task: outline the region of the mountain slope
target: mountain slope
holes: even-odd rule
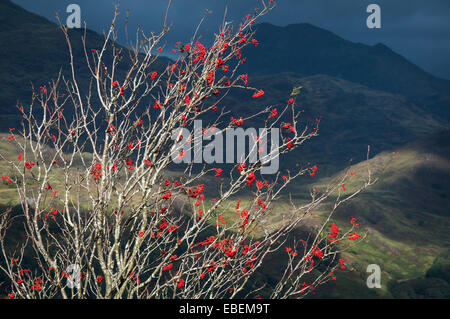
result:
[[[42,85],[47,85],[50,80],[56,78],[60,70],[66,75],[70,74],[69,65],[69,50],[63,34],[57,25],[42,17],[29,12],[8,0],[0,0],[0,41],[1,45],[0,56],[0,110],[2,114],[0,122],[0,131],[4,131],[9,127],[17,125],[18,119],[18,113],[15,107],[18,100],[25,104],[30,102],[32,85],[37,88]],[[70,29],[69,33],[74,54],[75,69],[83,89],[87,88],[90,73],[87,67],[81,38],[84,33],[84,29]],[[86,33],[86,50],[101,48],[104,40],[103,36],[88,29]],[[154,69],[159,71],[167,65],[168,58],[161,58],[156,61]],[[119,66],[118,75],[126,70],[127,60],[126,54],[124,60]],[[111,53],[106,51],[105,58],[106,63],[110,61]]]
[[[346,225],[350,217],[356,217],[361,225],[361,233],[368,234],[364,242],[356,246],[344,254],[344,258],[355,272],[343,273],[344,281],[333,283],[333,289],[323,291],[330,297],[343,295],[338,291],[350,282],[353,287],[359,281],[359,291],[352,292],[369,298],[373,292],[366,288],[365,281],[367,277],[366,268],[369,264],[378,264],[382,271],[382,288],[380,292],[384,297],[415,298],[450,298],[450,283],[447,272],[449,265],[448,245],[450,238],[448,231],[450,224],[450,149],[450,131],[444,131],[427,138],[425,138],[398,149],[394,152],[384,152],[371,159],[370,163],[379,178],[378,182],[351,201],[339,208],[334,218],[339,225]],[[345,184],[349,192],[361,182],[367,167],[364,162],[351,166],[351,170],[357,172],[353,180]],[[321,179],[317,185],[328,183],[332,179]]]
[[[406,96],[416,104],[431,112],[450,120],[450,81],[439,79],[429,74],[382,44],[371,46],[348,41],[331,32],[306,23],[294,24],[284,27],[275,26],[267,23],[256,25],[256,38],[261,44],[257,47],[249,46],[247,50],[248,62],[242,67],[251,74],[275,74],[281,72],[293,72],[303,75],[325,74],[341,78],[353,82],[362,84],[375,89]]]
[[[440,132],[430,137],[413,142],[392,152],[383,152],[370,159],[370,165],[373,176],[378,178],[377,183],[370,187],[353,199],[339,207],[328,224],[335,223],[344,231],[350,228],[350,218],[356,218],[359,225],[357,231],[365,237],[363,241],[339,255],[345,260],[346,269],[336,272],[337,281],[332,280],[312,294],[312,298],[450,298],[450,258],[448,246],[450,235],[448,231],[450,224],[450,162],[450,130]],[[330,177],[316,178],[305,177],[309,185],[299,182],[289,197],[286,193],[279,200],[271,213],[271,221],[286,213],[289,205],[282,205],[293,199],[299,205],[309,200],[307,191],[312,188],[325,189],[328,184],[336,185],[345,172],[341,171]],[[327,217],[334,203],[333,197],[329,199],[294,233],[297,240],[308,238],[308,230],[320,226]],[[275,282],[276,277],[285,265],[286,255],[281,251],[268,256],[264,267],[265,281],[270,284]],[[349,170],[355,173],[345,184],[347,190],[341,190],[342,195],[350,194],[361,186],[366,177],[367,165],[364,161],[351,166]],[[366,271],[369,264],[375,264],[381,267],[381,289],[369,289],[365,283],[369,275]],[[339,248],[349,247],[343,242]]]
[[[363,160],[367,151],[367,145],[371,146],[372,156],[384,150],[392,150],[416,139],[425,137],[444,127],[441,123],[402,96],[375,90],[365,86],[327,75],[316,75],[303,77],[294,73],[280,73],[275,75],[249,76],[249,84],[263,90],[267,93],[260,99],[253,99],[247,90],[234,90],[220,105],[225,106],[232,111],[231,116],[237,117],[245,115],[243,111],[243,106],[255,112],[260,110],[264,105],[272,105],[280,110],[286,103],[293,88],[302,86],[300,93],[296,98],[297,109],[305,111],[300,118],[299,126],[308,125],[311,129],[316,118],[321,118],[319,136],[306,143],[287,160],[283,160],[287,167],[298,162],[303,165],[310,161],[320,167],[319,174],[329,175],[346,165],[352,157],[356,163]],[[246,126],[259,127],[266,115],[246,122]],[[287,117],[284,121],[291,121]]]

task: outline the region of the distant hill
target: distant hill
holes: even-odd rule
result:
[[[63,34],[57,25],[42,17],[27,11],[8,0],[0,0],[0,109],[1,116],[0,121],[0,131],[4,131],[18,121],[16,106],[17,100],[26,103],[30,100],[32,84],[36,88],[42,85],[47,85],[50,80],[56,78],[60,69],[65,75],[69,74],[69,51]],[[86,64],[81,38],[84,33],[84,29],[70,29],[69,33],[71,37],[71,43],[74,53],[75,63],[78,79],[89,79],[90,74]],[[87,49],[97,49],[103,44],[104,36],[88,29],[86,33],[87,43]],[[156,62],[155,69],[159,70],[166,66],[168,59],[162,58]],[[126,58],[118,72],[126,70]],[[80,81],[86,88],[89,81]],[[105,57],[106,62],[111,56],[107,53]]]
[[[410,102],[405,97],[373,89],[366,86],[331,76],[325,75],[301,76],[294,73],[279,73],[274,75],[249,76],[249,81],[252,86],[263,89],[266,93],[261,99],[253,99],[246,90],[235,90],[220,104],[232,111],[231,116],[240,116],[245,115],[244,108],[254,111],[259,110],[266,105],[275,105],[280,111],[289,98],[293,88],[302,86],[300,93],[296,98],[297,109],[305,111],[299,121],[299,126],[307,125],[311,128],[316,118],[321,118],[319,136],[306,143],[297,151],[289,155],[282,163],[289,167],[296,163],[305,164],[309,162],[319,165],[323,176],[334,173],[338,169],[349,164],[351,158],[355,163],[364,159],[367,149],[367,145],[371,145],[371,152],[372,156],[384,150],[392,150],[417,139],[428,136],[437,130],[445,129],[445,124],[436,120],[421,108]],[[261,119],[267,115],[246,122],[247,126],[259,127]]]
[[[293,72],[305,76],[320,74],[325,74],[362,84],[371,88],[405,96],[412,102],[437,116],[450,120],[450,81],[440,79],[431,75],[382,44],[371,46],[346,40],[327,30],[306,23],[294,24],[283,27],[276,26],[267,23],[263,23],[256,26],[256,38],[260,43],[259,47],[248,46],[246,52],[248,59],[243,67],[249,74],[271,75],[283,72]]]

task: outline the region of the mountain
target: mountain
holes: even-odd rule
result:
[[[281,110],[288,100],[293,89],[301,86],[300,94],[295,97],[297,108],[304,111],[299,120],[299,127],[306,126],[311,130],[316,118],[320,118],[319,136],[306,143],[295,152],[287,156],[287,160],[282,161],[285,167],[290,167],[297,163],[305,165],[309,162],[316,164],[321,168],[318,174],[329,175],[349,164],[350,159],[357,162],[363,160],[366,155],[367,145],[371,145],[371,156],[386,150],[393,150],[417,139],[426,137],[438,130],[444,129],[445,125],[431,116],[421,108],[402,96],[373,89],[366,86],[328,75],[321,75],[303,76],[293,73],[280,73],[272,75],[249,76],[249,84],[265,91],[265,95],[258,99],[253,99],[247,90],[235,90],[219,104],[227,107],[231,112],[230,116],[238,117],[245,115],[242,105],[253,111],[260,110],[262,106],[271,105]],[[259,127],[261,122],[268,115],[250,120],[244,124],[253,127]],[[285,122],[290,122],[289,118],[285,118]]]
[[[352,82],[359,83],[371,88],[405,96],[413,103],[424,108],[424,110],[450,121],[450,81],[440,79],[431,75],[382,44],[371,46],[346,40],[331,32],[307,23],[293,24],[283,27],[275,26],[268,23],[263,23],[256,26],[255,38],[261,43],[256,47],[251,45],[246,49],[247,61],[242,67],[250,74],[261,75],[270,75],[282,72],[293,72],[305,76],[320,74],[324,74],[344,79]]]
[[[30,101],[32,85],[37,88],[42,85],[48,85],[49,80],[57,78],[60,69],[64,75],[69,75],[69,51],[65,38],[58,25],[42,17],[27,11],[8,0],[0,0],[0,41],[1,45],[0,56],[0,111],[2,115],[0,122],[0,130],[4,131],[18,123],[18,113],[15,106],[18,100],[25,104]],[[82,42],[82,37],[85,29],[70,29],[69,34],[74,55],[74,61],[78,79],[87,81],[79,81],[84,89],[88,87],[90,74],[86,64]],[[97,33],[88,29],[86,33],[86,50],[97,49],[103,45],[104,37]],[[168,64],[168,59],[162,58],[156,61],[154,69],[159,71]],[[124,60],[119,66],[118,75],[126,70],[127,60],[126,54]],[[105,62],[110,61],[111,57],[110,51],[105,53]],[[117,49],[122,47],[116,44]]]

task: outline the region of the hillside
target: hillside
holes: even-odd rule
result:
[[[249,74],[272,75],[282,72],[293,72],[305,76],[317,74],[325,74],[362,84],[371,88],[405,96],[417,105],[436,116],[450,120],[450,81],[439,79],[431,75],[382,44],[371,46],[346,40],[331,32],[306,23],[294,24],[283,27],[276,26],[266,23],[256,25],[256,38],[260,43],[259,47],[249,46],[246,52],[249,61],[243,67]]]
[[[323,165],[336,164],[339,168],[346,164],[350,158],[360,159],[369,143],[374,153],[394,148],[448,125],[447,121],[437,119],[419,104],[411,102],[408,97],[390,93],[391,89],[379,90],[374,83],[365,83],[366,72],[356,64],[350,69],[345,63],[354,63],[353,59],[343,62],[343,56],[351,54],[360,57],[371,52],[383,65],[373,68],[387,77],[399,74],[410,82],[417,78],[417,86],[424,87],[431,86],[436,87],[435,83],[440,82],[399,56],[392,60],[393,65],[386,69],[384,59],[369,46],[349,42],[328,31],[305,24],[294,25],[284,28],[263,24],[257,26],[260,43],[255,52],[249,52],[247,63],[242,66],[258,76],[249,76],[249,84],[264,89],[266,93],[264,99],[254,100],[245,92],[233,91],[223,105],[236,110],[235,114],[245,106],[257,110],[263,106],[285,103],[293,87],[304,86],[298,102],[305,111],[305,119],[310,122],[323,115],[321,135],[316,142],[306,146],[303,155],[311,152],[311,156],[302,155],[306,161],[312,160],[317,152],[325,151],[333,160],[321,161]],[[7,43],[0,52],[0,110],[2,114],[0,121],[0,131],[6,131],[9,127],[18,126],[18,113],[15,106],[18,99],[23,103],[30,101],[32,85],[39,87],[56,77],[61,67],[65,75],[68,71],[68,49],[62,34],[57,25],[25,10],[7,0],[0,0],[0,43]],[[75,65],[80,80],[88,77],[81,40],[83,30],[70,30],[75,58]],[[87,29],[87,48],[98,48],[104,37]],[[335,47],[342,47],[340,55],[333,55],[327,58],[322,56],[326,51],[335,52]],[[414,70],[416,76],[412,78],[406,73],[400,73],[402,68]],[[164,67],[168,60],[162,58],[157,62],[156,69]],[[351,70],[355,73],[350,76],[341,70]],[[283,46],[294,50],[279,50]],[[87,87],[88,81],[79,81]],[[122,70],[127,66],[123,63]],[[394,69],[399,72],[389,72]]]
[[[9,128],[18,124],[18,113],[16,109],[16,104],[18,100],[25,104],[30,102],[33,87],[38,88],[42,85],[47,85],[50,80],[56,78],[61,69],[64,75],[69,74],[69,51],[65,38],[58,25],[42,17],[29,12],[7,0],[0,0],[0,42],[2,47],[0,51],[0,111],[2,115],[0,119],[0,131],[5,131]],[[81,38],[84,33],[84,29],[70,29],[69,33],[74,54],[74,62],[78,78],[83,85],[82,89],[86,89],[89,82],[89,71],[87,67]],[[103,43],[104,38],[101,34],[86,29],[87,50],[99,48]],[[168,59],[162,58],[155,63],[155,69],[160,70],[166,66]],[[124,72],[127,64],[126,57],[116,73]],[[109,61],[111,56],[110,51],[105,54],[105,61]]]
[[[247,92],[242,90],[235,90],[221,104],[232,110],[231,116],[237,117],[242,116],[242,104],[251,110],[259,110],[266,105],[272,105],[281,110],[285,105],[294,87],[302,86],[301,92],[296,98],[296,104],[299,110],[305,110],[298,125],[307,125],[311,128],[316,118],[321,118],[319,136],[308,142],[295,152],[286,163],[285,168],[297,162],[303,166],[309,162],[316,164],[322,169],[318,171],[321,176],[326,176],[334,173],[348,164],[352,158],[355,163],[363,160],[366,155],[367,145],[371,146],[372,156],[386,150],[392,150],[417,139],[425,137],[445,127],[443,123],[435,119],[416,105],[412,104],[404,97],[369,88],[365,86],[327,75],[300,76],[294,73],[280,73],[275,76],[270,75],[258,76],[250,76],[249,81],[252,86],[263,89],[266,93],[264,97],[257,100],[251,98]],[[259,127],[260,117],[245,123],[249,126]]]
[[[410,144],[393,152],[385,152],[373,158],[370,163],[375,169],[384,168],[377,183],[355,199],[340,208],[335,216],[336,223],[345,224],[352,217],[357,217],[367,238],[363,243],[350,250],[344,257],[356,272],[343,273],[343,280],[332,284],[332,289],[324,291],[324,296],[333,297],[374,297],[375,291],[365,288],[365,281],[368,275],[365,271],[368,264],[378,264],[382,270],[382,289],[376,293],[383,297],[410,298],[450,298],[450,291],[448,245],[450,238],[448,231],[450,224],[450,137],[450,131],[446,131]],[[359,183],[365,169],[365,164],[361,163],[350,167],[356,173],[354,182],[346,184],[349,191]],[[315,185],[326,184],[331,179],[321,179]]]
[[[379,181],[355,199],[340,208],[335,215],[333,221],[344,227],[352,217],[356,217],[361,225],[360,233],[367,234],[365,241],[341,256],[346,260],[349,271],[339,272],[337,281],[330,282],[327,288],[318,290],[312,297],[341,298],[384,298],[388,297],[415,298],[427,298],[450,297],[450,281],[448,277],[449,263],[448,250],[450,219],[449,209],[450,201],[450,131],[445,131],[436,135],[409,144],[392,152],[383,152],[371,159],[370,164],[372,171]],[[304,200],[309,188],[314,187],[322,188],[340,176],[342,171],[332,176],[314,179],[308,178],[309,184],[301,180],[294,188],[293,197],[300,202]],[[382,290],[369,290],[365,285],[366,275],[365,268],[369,264],[379,264],[382,270]],[[17,204],[17,196],[14,187],[3,182],[0,186],[0,207]],[[365,163],[358,163],[349,168],[357,174],[345,185],[349,193],[360,185],[366,169]],[[266,266],[266,278],[270,281],[275,270],[280,268],[280,260],[285,256],[271,255]],[[13,159],[18,153],[4,134],[0,138],[0,151]],[[305,228],[300,229],[299,238],[303,238],[302,233],[317,221],[329,210],[325,205]],[[271,217],[275,221],[285,208],[283,197],[276,205]],[[5,175],[8,169],[0,160],[0,167]],[[54,183],[59,183],[57,173],[53,178]]]

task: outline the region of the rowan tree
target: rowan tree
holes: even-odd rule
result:
[[[274,213],[278,200],[291,182],[302,176],[313,178],[318,166],[301,168],[296,171],[276,174],[267,180],[261,173],[262,163],[240,162],[227,169],[209,165],[195,168],[193,163],[177,164],[184,169],[172,170],[175,159],[185,157],[177,148],[181,134],[173,137],[178,128],[191,129],[195,120],[214,115],[206,130],[223,130],[243,126],[250,118],[263,118],[264,129],[281,129],[281,142],[276,151],[280,158],[289,152],[299,152],[301,144],[318,135],[318,121],[312,129],[302,126],[294,98],[287,97],[285,105],[277,108],[263,107],[254,113],[231,118],[225,109],[217,107],[231,89],[241,88],[255,99],[264,96],[264,90],[248,86],[248,75],[239,73],[239,66],[244,63],[243,47],[260,43],[254,37],[254,22],[273,8],[276,3],[263,1],[262,9],[244,17],[237,27],[225,19],[209,45],[201,43],[196,32],[190,41],[177,43],[174,49],[179,57],[160,72],[154,67],[164,49],[164,39],[170,29],[165,22],[161,33],[147,36],[139,28],[134,44],[125,49],[117,45],[116,21],[118,9],[101,48],[87,48],[85,34],[83,41],[86,63],[90,71],[90,82],[86,91],[77,76],[69,31],[61,24],[69,49],[71,76],[61,74],[54,81],[34,92],[31,105],[17,107],[24,121],[21,129],[11,130],[9,140],[18,150],[14,157],[0,155],[11,169],[4,180],[16,188],[21,212],[15,215],[9,210],[1,214],[0,240],[3,259],[1,269],[8,279],[9,298],[236,298],[255,297],[265,288],[269,298],[303,297],[325,282],[334,278],[336,270],[346,266],[339,255],[343,248],[341,241],[358,240],[354,219],[346,232],[329,221],[338,206],[372,183],[369,169],[367,182],[354,192],[344,194],[345,182],[352,174],[346,173],[338,183],[321,190],[313,189],[309,203],[299,204],[292,198],[290,208],[276,225],[267,224],[267,217]],[[275,286],[256,285],[254,280],[269,254],[279,251],[286,253],[285,268]],[[306,238],[287,244],[287,237],[331,196],[335,202],[327,218]],[[6,244],[9,236],[17,236],[8,228],[19,220],[26,234],[25,240],[13,250]],[[218,194],[213,198],[207,196],[208,186]],[[117,71],[126,62],[127,72]],[[273,156],[272,152],[265,152],[266,160]]]

